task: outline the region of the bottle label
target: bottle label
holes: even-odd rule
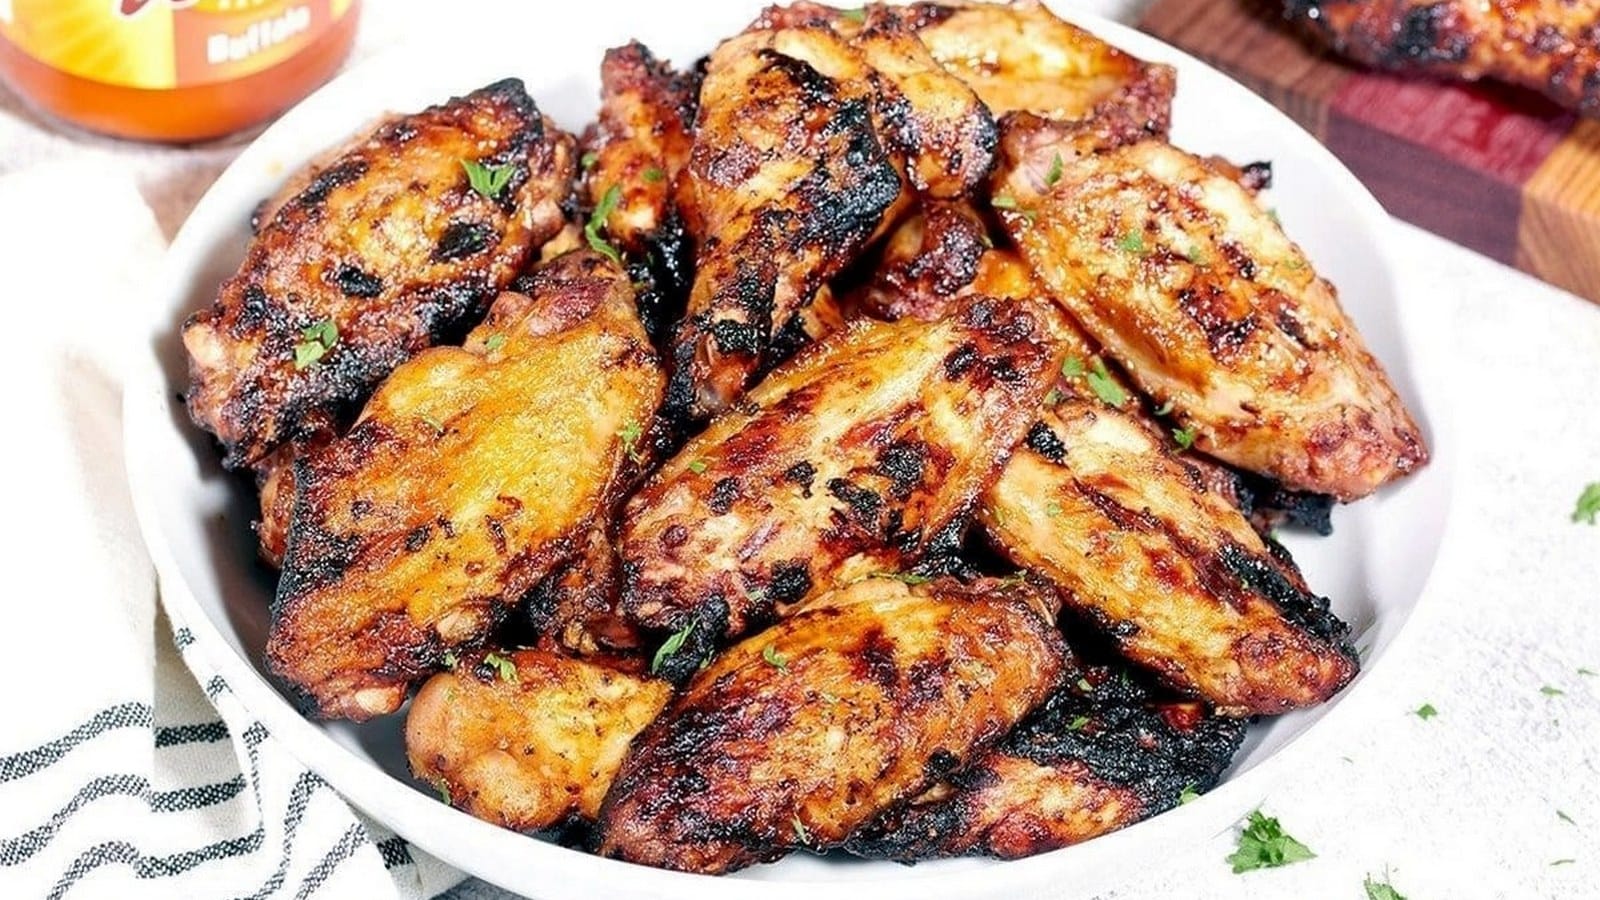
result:
[[[231,80],[261,71],[295,56],[350,11],[353,0],[0,0],[0,37],[38,61],[61,71],[107,84],[144,89],[166,89]]]

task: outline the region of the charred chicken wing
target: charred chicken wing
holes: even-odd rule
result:
[[[916,795],[981,752],[1055,689],[1064,664],[1061,638],[1039,596],[1029,586],[987,582],[968,588],[947,579],[912,587],[888,578],[871,578],[828,596],[765,632],[750,637],[721,654],[634,742],[601,811],[601,853],[633,862],[703,873],[726,872],[805,848],[819,851],[838,846],[878,812]]]
[[[667,462],[625,507],[620,543],[625,569],[625,611],[643,626],[676,629],[695,621],[731,637],[773,618],[811,595],[865,572],[902,570],[963,518],[1030,423],[1057,361],[1028,306],[979,298],[966,299],[952,315],[936,323],[856,321],[778,369]]]
[[[1600,116],[1600,4],[1597,0],[1357,0],[1286,0],[1287,16],[1303,22],[1334,49],[1361,62],[1387,69],[1410,70],[1470,80],[1488,77],[1540,91],[1558,103],[1591,116]]]
[[[477,642],[514,602],[575,551],[590,525],[620,489],[639,431],[648,424],[663,391],[658,364],[634,313],[628,281],[617,268],[592,253],[574,253],[538,273],[532,296],[504,293],[463,348],[433,348],[398,369],[377,392],[350,433],[296,465],[295,507],[266,657],[275,672],[309,699],[319,714],[360,719],[392,711],[402,703],[408,683],[437,666],[445,653]]]
[[[196,422],[218,436],[229,467],[251,466],[289,440],[314,436],[342,425],[380,380],[418,351],[464,332],[542,244],[560,229],[574,169],[571,139],[545,121],[519,81],[507,80],[413,115],[393,118],[306,178],[302,189],[278,203],[261,226],[237,273],[223,284],[216,302],[187,321],[182,334],[190,363],[189,409]],[[475,189],[468,168],[482,172],[483,190]]]
[[[666,682],[642,679],[586,662],[534,649],[503,653],[473,653],[460,659],[453,670],[435,675],[421,688],[409,708],[405,729],[406,752],[414,775],[431,784],[454,805],[479,818],[519,831],[546,829],[573,819],[593,820],[633,737],[654,719],[672,695]]]
[[[1148,141],[1091,154],[1062,153],[1037,137],[1050,123],[1030,119],[1008,122],[997,200],[1003,196],[1002,222],[1037,275],[1075,318],[1158,403],[1171,403],[1177,420],[1196,435],[1195,446],[1233,465],[1269,476],[1289,487],[1354,500],[1424,465],[1428,456],[1420,431],[1326,282],[1244,187],[1170,144]]]
[[[1064,686],[993,749],[907,805],[891,811],[853,836],[846,848],[859,855],[907,862],[973,853],[1011,860],[1079,843],[1175,807],[1188,792],[1202,793],[1212,788],[1243,742],[1245,722],[1209,714],[1201,703],[1158,700],[1131,680],[1101,666],[1067,672]]]

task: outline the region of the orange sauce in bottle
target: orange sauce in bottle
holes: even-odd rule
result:
[[[20,95],[47,114],[90,130],[125,138],[180,143],[217,138],[269,120],[315,89],[335,72],[349,52],[356,31],[360,0],[0,0],[0,76]]]

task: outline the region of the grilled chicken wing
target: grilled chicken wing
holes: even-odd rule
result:
[[[917,794],[1004,734],[1057,686],[1065,652],[1049,611],[1031,587],[991,582],[968,588],[947,579],[912,587],[890,578],[860,581],[718,656],[633,744],[601,811],[601,854],[636,862],[694,872],[719,873],[778,858],[794,848],[822,850],[839,845],[876,813]]]
[[[903,569],[966,513],[1027,427],[1057,363],[1027,305],[971,298],[938,323],[857,321],[778,369],[668,461],[626,505],[620,541],[626,576],[625,609],[630,618],[653,628],[681,628],[695,620],[720,634],[737,635],[816,593],[862,573]],[[726,605],[727,622],[715,621]]]
[[[392,118],[308,178],[303,189],[274,207],[251,245],[237,274],[224,283],[213,306],[192,316],[183,329],[192,383],[187,398],[192,417],[221,440],[229,467],[253,465],[287,441],[325,433],[340,425],[391,370],[417,352],[465,329],[547,239],[560,229],[574,169],[571,139],[545,121],[519,81],[507,80],[413,115]],[[509,179],[491,199],[472,188],[465,163],[510,167]]]
[[[295,508],[266,657],[274,671],[310,699],[320,715],[362,719],[398,708],[411,681],[436,666],[444,652],[476,641],[529,589],[572,553],[597,515],[617,494],[639,430],[650,421],[664,387],[656,359],[633,311],[631,292],[623,273],[592,253],[569,254],[538,273],[533,296],[504,293],[462,348],[433,348],[396,370],[374,396],[350,433],[297,464]]]
[[[935,59],[972,88],[996,116],[1023,110],[1061,121],[1112,117],[1153,135],[1166,135],[1176,75],[1170,66],[1143,62],[1113,47],[1088,32],[1064,22],[1035,0],[1018,0],[1009,4],[920,2],[890,9],[916,32]]]
[[[657,58],[642,44],[636,41],[607,51],[601,66],[602,93],[599,120],[584,137],[583,144],[589,154],[584,189],[589,207],[611,206],[603,225],[607,238],[625,253],[642,256],[650,252],[674,213],[672,193],[679,174],[687,165],[692,145],[691,129],[697,107],[698,79],[688,73],[679,73]],[[615,191],[614,203],[604,203],[607,194]]]
[[[506,653],[474,653],[461,658],[454,670],[435,675],[421,688],[409,708],[404,732],[407,754],[414,776],[433,785],[450,803],[479,818],[522,832],[558,826],[572,819],[594,820],[633,737],[658,715],[673,693],[665,682],[642,679],[586,662],[538,650],[520,650]]]
[[[876,316],[890,321],[908,317],[931,321],[946,315],[953,298],[976,279],[989,238],[987,226],[977,212],[967,203],[926,202],[893,231],[885,243],[869,282],[859,291],[856,299],[861,307]]]
[[[1600,116],[1600,4],[1597,0],[1365,0],[1285,0],[1287,16],[1300,21],[1339,52],[1367,64],[1394,70],[1412,70],[1470,80],[1488,77],[1540,91],[1558,103],[1589,116]]]
[[[852,854],[907,862],[973,853],[1013,860],[1079,843],[1176,807],[1186,791],[1203,792],[1213,787],[1243,742],[1245,722],[1209,714],[1200,703],[1157,700],[1132,681],[1100,666],[1069,672],[1062,688],[993,749],[904,807],[892,810],[856,834],[846,846]]]
[[[854,258],[901,194],[900,178],[872,123],[873,102],[866,68],[857,54],[827,27],[755,30],[723,42],[712,54],[704,81],[684,196],[684,216],[696,243],[696,273],[685,318],[675,339],[673,388],[668,404],[688,418],[705,418],[727,407],[769,360],[771,339],[823,284]]]
[[[1106,369],[1073,355],[1068,370],[1084,372],[1059,382],[1060,403],[1047,407],[986,497],[979,517],[998,549],[1017,563],[1040,572],[1062,588],[1067,604],[1099,625],[1127,657],[1232,715],[1275,714],[1325,701],[1354,676],[1358,662],[1346,639],[1349,627],[1329,613],[1326,600],[1310,594],[1297,570],[1267,547],[1238,510],[1206,488],[1202,474],[1171,454],[1175,448],[1133,413],[1106,406],[1084,384]]]
[[[1008,121],[1000,187],[1012,208],[1002,210],[1002,222],[1040,279],[1077,319],[1157,402],[1171,403],[1178,421],[1195,432],[1197,446],[1224,461],[1273,478],[1288,487],[1354,500],[1424,465],[1428,456],[1421,433],[1338,302],[1333,287],[1313,271],[1305,256],[1242,186],[1179,149],[1152,140],[1086,155],[1052,150],[1050,123],[1028,119]]]

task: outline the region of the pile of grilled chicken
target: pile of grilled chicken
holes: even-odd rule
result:
[[[1078,842],[1160,812],[1214,785],[1240,744],[1248,719],[1312,706],[1335,694],[1359,668],[1347,631],[1267,531],[1274,517],[1316,518],[1425,464],[1421,434],[1325,281],[1257,199],[1270,170],[1195,156],[1165,141],[1175,73],[1127,56],[1032,4],[871,6],[853,11],[800,3],[770,10],[689,70],[678,72],[636,43],[605,54],[600,119],[579,138],[560,130],[513,79],[387,122],[317,162],[261,208],[242,267],[183,329],[191,361],[190,411],[260,488],[262,555],[281,569],[266,660],[310,714],[362,720],[408,708],[405,735],[414,773],[469,813],[520,831],[557,828],[607,857],[719,874],[804,848],[907,861],[972,852],[1013,858]]]

